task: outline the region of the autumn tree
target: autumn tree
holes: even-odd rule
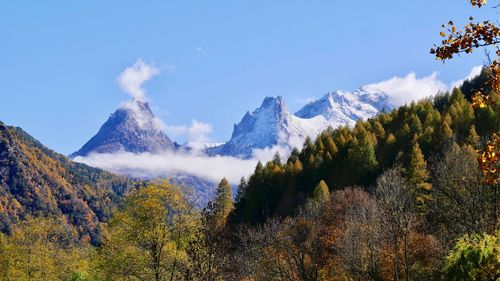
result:
[[[96,261],[98,274],[102,279],[113,280],[179,280],[182,276],[182,269],[187,259],[185,249],[192,239],[198,223],[192,209],[187,204],[178,188],[166,182],[160,182],[151,184],[131,192],[127,197],[123,208],[114,214],[109,226],[108,232],[98,253]]]
[[[449,254],[446,259],[446,263],[444,269],[445,275],[447,280],[490,280],[492,281],[500,279],[500,231],[497,230],[494,235],[485,234],[481,235],[475,234],[470,235],[466,234],[457,241],[453,250]]]
[[[218,185],[214,202],[213,203],[213,211],[214,221],[216,228],[222,228],[226,223],[228,217],[231,212],[234,208],[234,204],[232,194],[232,188],[227,179],[223,178]]]
[[[28,218],[14,228],[12,235],[8,236],[0,235],[0,280],[69,280],[75,273],[89,271],[88,260],[90,256],[90,245],[79,242],[76,230],[67,224],[60,220],[55,218]]]
[[[425,211],[426,201],[430,200],[429,193],[430,195],[431,184],[428,182],[429,178],[429,173],[427,169],[427,164],[418,142],[415,142],[411,150],[409,165],[407,171],[407,177],[410,189],[421,211]]]
[[[322,203],[329,200],[330,194],[327,184],[323,181],[325,180],[321,180],[315,188],[313,193],[313,197],[314,201],[319,202],[317,203]]]
[[[489,70],[490,76],[488,82],[488,89],[476,89],[473,99],[473,106],[477,109],[484,109],[498,106],[498,95],[500,92],[500,48],[498,45],[500,42],[500,28],[497,22],[486,20],[482,22],[475,22],[472,16],[462,30],[459,30],[453,21],[449,21],[447,25],[442,25],[443,30],[439,33],[442,38],[441,45],[436,45],[431,49],[431,53],[439,60],[445,61],[451,59],[455,56],[464,53],[468,54],[479,48],[484,48],[493,47],[496,56],[492,61],[490,57]],[[496,134],[499,132],[493,132],[492,138],[483,150],[479,150],[480,155],[478,160],[486,182],[491,185],[495,186],[496,190],[499,177],[500,159],[497,154],[500,154],[500,137]],[[472,6],[480,8],[486,5],[487,0],[469,0]]]
[[[335,280],[377,280],[379,276],[380,262],[380,253],[382,246],[382,230],[381,228],[382,214],[376,199],[358,187],[349,187],[334,193],[330,202],[321,215],[322,219],[321,222],[324,226],[326,230],[321,233],[320,238],[324,243],[324,248],[333,247],[332,256],[325,255],[324,257],[329,262],[325,271],[332,272],[330,278],[339,278]],[[329,253],[326,249],[324,253]]]
[[[436,234],[443,242],[448,244],[460,236],[465,233],[479,233],[490,231],[494,228],[496,221],[494,212],[496,201],[493,189],[485,187],[482,181],[482,174],[475,158],[475,153],[472,149],[454,144],[446,148],[442,154],[438,155],[432,159],[431,168],[431,179],[433,186],[431,193],[432,199],[429,203],[429,209],[428,218],[429,224],[433,227]]]
[[[187,262],[184,267],[184,277],[186,280],[199,281],[221,281],[228,276],[228,272],[232,271],[230,267],[230,261],[228,253],[230,240],[227,232],[219,228],[214,224],[213,207],[211,201],[208,206],[202,211],[201,225],[194,231],[194,237],[188,244],[186,248],[187,258]]]
[[[403,175],[401,168],[397,167],[389,170],[384,173],[378,178],[376,186],[377,196],[386,218],[386,224],[384,228],[391,245],[391,257],[393,265],[393,278],[397,280],[401,279],[410,280],[410,274],[411,266],[409,260],[409,239],[410,233],[415,224],[415,208],[414,201]],[[399,259],[399,254],[400,244],[403,249],[402,260]]]

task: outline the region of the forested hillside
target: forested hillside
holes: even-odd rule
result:
[[[266,219],[277,216],[281,217],[292,214],[312,196],[316,186],[322,181],[333,191],[350,186],[358,186],[373,194],[377,178],[385,171],[395,166],[401,167],[405,178],[411,183],[411,189],[421,208],[425,208],[431,201],[432,185],[439,179],[432,177],[435,173],[431,166],[438,164],[456,145],[470,151],[480,147],[492,133],[499,133],[500,127],[499,102],[474,110],[471,103],[472,94],[479,90],[490,92],[487,82],[490,72],[485,68],[481,75],[471,81],[466,81],[460,89],[456,88],[450,93],[443,93],[433,98],[412,103],[379,115],[366,121],[358,121],[354,127],[342,127],[325,131],[315,140],[307,139],[301,151],[294,150],[289,158],[282,162],[278,154],[274,160],[263,165],[259,163],[253,175],[246,179],[242,179],[235,211],[231,219],[232,223],[263,223]],[[492,94],[494,100],[499,97]]]
[[[219,183],[214,200],[201,212],[191,207],[181,189],[164,181],[151,182],[127,192],[133,182],[86,166],[74,163],[42,146],[19,129],[2,126],[2,204],[5,235],[0,235],[0,280],[328,280],[496,280],[500,277],[499,250],[500,246],[498,184],[486,181],[477,159],[479,155],[475,149],[481,149],[492,134],[500,131],[498,95],[495,91],[488,91],[494,102],[479,108],[472,108],[471,93],[478,89],[485,91],[488,71],[484,70],[481,76],[448,93],[410,104],[357,123],[354,128],[343,127],[324,131],[315,141],[307,140],[302,151],[296,151],[283,163],[279,156],[264,165],[259,163],[254,174],[242,181],[234,203],[230,184],[224,179]],[[90,245],[86,235],[97,240],[97,245]],[[120,200],[119,208],[112,208]],[[33,218],[29,215],[44,215]]]
[[[95,244],[100,240],[102,225],[111,215],[113,208],[121,201],[121,196],[129,190],[135,184],[132,180],[81,164],[73,162],[66,157],[47,148],[19,128],[7,126],[0,122],[0,230],[5,233],[12,233],[14,225],[30,217],[47,216],[60,218],[77,229],[80,239],[91,241]]]

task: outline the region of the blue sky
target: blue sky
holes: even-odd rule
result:
[[[75,151],[93,135],[112,112],[129,97],[118,86],[117,79],[121,72],[141,58],[159,68],[161,73],[143,85],[155,112],[168,126],[189,125],[194,119],[211,124],[213,128],[212,140],[223,141],[229,139],[234,123],[238,122],[246,111],[256,108],[265,96],[284,95],[290,109],[297,110],[304,99],[321,96],[335,89],[351,90],[363,85],[415,72],[418,78],[438,71],[440,80],[449,83],[467,76],[472,67],[482,64],[485,55],[481,52],[442,64],[429,55],[429,48],[439,40],[440,25],[451,19],[460,24],[469,16],[498,18],[498,11],[487,7],[480,10],[472,9],[465,0],[373,1],[186,1],[21,1],[3,1],[0,7],[0,120],[8,124],[20,126],[52,149],[65,154]],[[185,136],[179,136],[176,140],[185,142]]]

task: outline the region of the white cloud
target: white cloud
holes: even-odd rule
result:
[[[385,92],[389,97],[389,101],[396,106],[399,106],[409,102],[437,94],[437,93],[446,91],[448,88],[446,84],[439,80],[437,72],[433,72],[431,75],[420,78],[419,79],[413,71],[404,77],[395,77],[376,83],[367,85],[363,87],[363,90],[378,92]]]
[[[176,125],[166,127],[166,132],[170,135],[174,137],[187,136],[189,141],[202,142],[207,142],[211,141],[211,135],[213,131],[213,127],[211,124],[200,121],[193,119],[190,126],[183,125],[175,126]]]
[[[160,73],[159,69],[150,64],[145,63],[142,59],[138,59],[132,67],[128,67],[121,73],[118,79],[118,83],[121,88],[135,99],[139,100],[144,101],[146,97],[145,95],[145,91],[142,87],[143,83],[149,80],[154,76]]]
[[[466,78],[460,80],[454,81],[451,84],[451,89],[459,87],[467,80],[471,80],[477,76],[479,76],[481,73],[483,67],[484,66],[480,65],[472,68],[469,74]]]
[[[318,99],[314,97],[309,97],[307,98],[297,98],[296,97],[295,102],[301,105],[305,105],[315,101]]]
[[[210,181],[217,182],[225,176],[232,184],[237,184],[242,176],[249,176],[254,169],[257,163],[256,159],[245,160],[233,157],[219,156],[210,157],[191,153],[172,152],[168,152],[160,154],[154,154],[146,153],[136,154],[128,152],[121,152],[113,154],[91,154],[86,157],[75,157],[75,161],[116,173],[125,174],[137,177],[151,177],[166,176],[176,174],[187,174],[199,177]]]
[[[197,120],[192,120],[192,125],[188,128],[187,133],[188,131],[189,140],[192,141],[205,142],[210,141],[210,134],[212,133],[213,129],[212,125],[207,123],[202,122]]]

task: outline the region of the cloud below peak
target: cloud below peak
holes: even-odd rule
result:
[[[438,79],[438,75],[435,71],[431,75],[418,78],[414,72],[411,72],[403,77],[395,77],[376,83],[366,85],[361,89],[371,92],[383,92],[387,94],[391,103],[396,106],[398,106],[427,97],[437,94],[437,93],[446,91],[448,88],[445,83]]]

